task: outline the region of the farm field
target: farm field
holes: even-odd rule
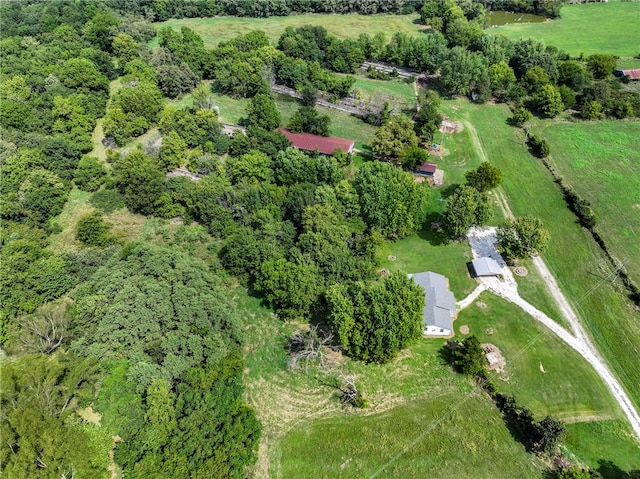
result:
[[[304,25],[311,24],[325,27],[328,32],[342,38],[355,37],[362,33],[368,33],[372,35],[379,31],[388,32],[401,32],[418,35],[420,31],[420,25],[414,22],[420,17],[416,14],[404,15],[391,15],[384,14],[367,16],[355,14],[336,15],[326,14],[305,14],[283,17],[255,18],[223,17],[178,19],[173,19],[153,24],[156,30],[168,26],[178,30],[183,26],[189,27],[202,37],[207,48],[215,47],[220,41],[228,40],[253,30],[260,30],[264,32],[272,43],[276,42],[286,28],[290,26],[295,28]],[[152,41],[151,46],[156,46],[157,38]]]
[[[598,229],[616,257],[621,261],[627,261],[626,269],[635,282],[640,283],[640,151],[637,146],[640,135],[640,122],[600,122],[550,124],[544,131],[544,136],[550,141],[552,149],[551,162],[570,185],[576,189],[577,193],[590,202],[598,218]]]
[[[532,37],[543,41],[548,45],[552,45],[573,55],[603,53],[627,57],[632,57],[640,53],[640,28],[637,20],[640,16],[640,3],[634,2],[610,2],[578,5],[563,5],[561,12],[561,18],[542,23],[516,23],[494,28],[489,31],[505,35],[510,38],[527,38]]]
[[[427,470],[429,478],[450,478],[453,470],[457,478],[539,478],[543,469],[541,462],[526,452],[523,446],[513,440],[498,411],[489,398],[479,394],[467,398],[452,393],[431,399],[414,401],[381,414],[370,416],[345,416],[322,420],[297,428],[284,438],[280,477],[287,478],[398,478],[403,479],[424,478]]]
[[[626,389],[636,407],[640,407],[640,350],[637,339],[640,335],[640,322],[620,282],[615,280],[613,268],[589,234],[578,225],[573,214],[567,209],[561,194],[550,175],[540,161],[533,158],[522,143],[521,132],[506,124],[510,113],[505,105],[474,105],[465,100],[456,100],[444,103],[444,108],[452,119],[467,119],[473,124],[491,161],[503,170],[505,178],[503,187],[514,215],[538,215],[551,232],[551,242],[543,256],[559,285],[583,322],[592,339]]]

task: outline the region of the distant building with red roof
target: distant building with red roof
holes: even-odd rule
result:
[[[631,80],[640,80],[640,69],[628,69],[626,70],[615,70],[614,74],[619,77],[626,77],[630,79]]]
[[[429,176],[433,176],[435,173],[437,169],[437,164],[432,162],[423,162],[416,168],[415,173],[420,175]]]
[[[284,128],[278,128],[279,131],[291,141],[292,145],[300,150],[311,151],[317,150],[320,154],[331,155],[338,149],[348,153],[352,153],[354,147],[355,141],[336,137],[326,137],[305,133],[294,133]]]

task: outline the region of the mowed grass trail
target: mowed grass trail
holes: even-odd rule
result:
[[[362,33],[368,33],[372,35],[378,32],[385,32],[389,38],[394,32],[402,32],[415,35],[420,34],[420,25],[414,22],[420,17],[416,14],[406,15],[397,15],[385,14],[368,16],[355,14],[338,15],[324,14],[304,14],[284,17],[254,18],[246,18],[225,16],[221,17],[181,19],[174,19],[153,24],[158,31],[161,27],[169,26],[178,30],[184,26],[192,29],[202,37],[206,46],[210,48],[215,47],[220,41],[227,40],[254,30],[260,30],[265,32],[271,42],[276,42],[285,29],[290,26],[295,28],[304,25],[316,25],[325,27],[328,32],[341,38],[353,38]],[[151,45],[157,44],[157,37]]]
[[[557,186],[542,163],[530,155],[522,142],[522,133],[507,124],[510,113],[505,105],[474,105],[465,100],[444,102],[444,108],[452,119],[467,119],[474,125],[491,162],[502,169],[505,179],[502,186],[508,198],[510,207],[515,215],[532,215],[540,217],[551,233],[551,241],[543,256],[563,292],[578,314],[600,352],[612,368],[629,394],[636,407],[640,410],[640,321],[620,282],[615,279],[615,272],[589,233],[577,224],[575,216],[569,211]]]
[[[490,32],[505,35],[510,38],[533,38],[544,41],[546,45],[552,45],[573,55],[603,53],[627,57],[632,57],[640,54],[640,2],[609,2],[578,5],[564,5],[561,10],[561,18],[543,23],[515,23],[491,29]]]
[[[499,412],[489,398],[481,394],[464,397],[449,394],[428,400],[418,400],[381,414],[370,416],[345,416],[328,419],[297,427],[283,439],[281,471],[276,477],[301,479],[364,478],[432,479],[453,477],[475,479],[540,478],[542,470],[541,460],[526,452],[523,446],[513,440]]]
[[[553,124],[544,130],[544,136],[551,143],[552,151],[551,162],[570,185],[576,189],[577,193],[590,202],[597,216],[599,231],[605,239],[613,254],[622,262],[626,261],[626,269],[634,281],[640,283],[640,122],[602,122],[591,122]]]

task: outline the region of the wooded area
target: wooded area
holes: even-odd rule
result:
[[[126,477],[245,477],[256,460],[261,427],[253,410],[243,402],[244,328],[232,291],[239,282],[271,307],[281,320],[325,324],[345,354],[366,362],[386,363],[420,337],[425,294],[402,271],[380,277],[378,247],[421,230],[430,212],[431,185],[416,181],[411,171],[428,158],[425,149],[441,126],[440,95],[472,95],[481,103],[491,98],[514,105],[514,122],[525,126],[532,112],[548,118],[575,107],[583,118],[639,116],[640,95],[624,90],[611,75],[615,62],[606,54],[577,59],[533,40],[513,41],[483,32],[485,9],[517,2],[423,2],[364,0],[358,3],[297,1],[83,2],[57,0],[50,2],[5,2],[1,4],[0,149],[1,343],[8,356],[3,360],[0,465],[10,477],[108,477],[109,451]],[[354,164],[352,155],[339,151],[330,156],[296,150],[277,128],[284,125],[271,86],[278,83],[298,91],[301,103],[286,126],[292,131],[329,136],[330,119],[315,107],[319,94],[328,101],[354,97],[354,75],[364,61],[384,61],[434,76],[436,90],[418,95],[416,111],[398,112],[381,103],[367,122],[379,126],[370,145],[373,158]],[[264,16],[320,10],[335,13],[419,12],[430,28],[418,38],[380,32],[342,40],[313,25],[286,29],[274,46],[261,31],[248,32],[209,50],[193,30],[160,29],[157,49],[147,44],[157,34],[149,22],[174,17],[218,14]],[[503,181],[500,170],[486,163],[466,175],[466,184],[452,186],[441,219],[445,237],[457,240],[473,225],[485,225],[492,215],[487,193]],[[537,218],[520,218],[500,229],[503,251],[516,258],[542,250],[549,237]],[[174,221],[172,233],[127,238],[107,216],[126,207],[127,213]],[[251,99],[240,128],[230,136],[224,131],[212,93]],[[70,225],[61,224],[60,215],[72,192],[86,194],[86,211]],[[74,232],[73,248],[52,249],[51,238],[67,227]],[[88,408],[97,412],[105,432],[99,433],[79,414]],[[536,12],[554,16],[558,1],[539,2]],[[178,108],[168,102],[191,93],[193,105]],[[188,168],[192,176],[166,175],[178,168]],[[158,132],[158,140],[137,141],[151,130]],[[99,125],[105,137],[93,138]]]

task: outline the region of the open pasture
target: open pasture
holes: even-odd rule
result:
[[[591,203],[598,220],[598,229],[615,256],[622,262],[626,262],[626,269],[635,282],[640,283],[640,151],[637,146],[640,136],[640,122],[600,122],[589,122],[553,124],[544,130],[544,136],[550,141],[552,149],[552,163],[569,184],[575,188],[576,192]]]
[[[632,57],[640,54],[640,26],[637,21],[640,16],[640,2],[608,2],[577,5],[563,5],[561,12],[561,18],[541,23],[514,23],[490,29],[491,32],[505,35],[510,38],[533,38],[544,41],[546,45],[554,46],[573,55],[603,53],[627,57]]]
[[[532,215],[540,217],[551,233],[551,241],[543,256],[559,285],[585,326],[593,341],[622,383],[635,405],[640,408],[640,347],[637,339],[640,335],[640,324],[637,311],[633,307],[620,281],[616,280],[615,271],[589,233],[578,225],[575,216],[567,208],[561,193],[550,174],[540,161],[531,156],[523,142],[522,132],[508,125],[509,111],[506,105],[474,105],[465,100],[445,101],[443,107],[452,120],[467,119],[477,130],[481,143],[491,162],[503,170],[505,180],[502,187],[508,199],[511,209],[515,215]]]
[[[272,43],[276,42],[287,27],[295,28],[304,25],[316,25],[325,27],[328,32],[341,38],[354,38],[363,32],[373,35],[378,32],[401,32],[417,35],[420,31],[419,18],[418,14],[402,15],[383,14],[370,16],[354,14],[337,15],[325,14],[303,14],[284,17],[254,18],[222,16],[224,17],[174,19],[154,24],[157,29],[168,26],[178,30],[184,26],[192,29],[202,37],[206,47],[214,48],[220,41],[225,41],[254,30],[260,30],[264,32]],[[152,45],[158,42],[155,38]]]

